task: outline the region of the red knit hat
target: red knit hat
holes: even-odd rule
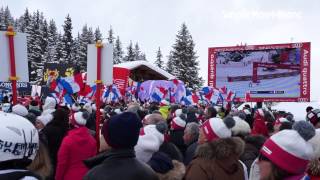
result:
[[[227,117],[223,120],[219,118],[213,118],[209,119],[203,123],[201,127],[206,137],[209,142],[215,140],[215,139],[231,137],[232,134],[231,129],[235,124],[235,122],[233,118],[231,117]]]
[[[297,175],[298,174],[304,173],[308,163],[310,159],[314,156],[314,152],[312,144],[307,141],[315,135],[315,131],[311,124],[305,121],[299,121],[293,125],[293,130],[284,130],[277,133],[270,137],[264,144],[261,150],[262,155],[268,158],[271,162],[289,173]]]

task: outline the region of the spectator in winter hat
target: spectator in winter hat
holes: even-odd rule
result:
[[[251,130],[249,124],[243,119],[238,116],[233,116],[233,118],[235,121],[235,126],[231,128],[232,134],[233,136],[237,136],[243,139],[245,138],[243,137],[245,137],[251,133]]]
[[[307,171],[308,177],[304,178],[307,179],[316,180],[320,178],[320,143],[320,129],[316,129],[316,135],[311,139],[309,141],[312,145],[315,153],[313,158],[312,159],[309,163],[307,169]]]
[[[205,118],[207,120],[211,118],[213,118],[217,117],[217,111],[214,107],[210,106],[206,108],[204,112]]]
[[[89,114],[86,110],[82,112],[77,112],[72,115],[71,122],[75,128],[69,131],[67,135],[64,137],[58,152],[57,161],[57,165],[55,177],[56,180],[66,180],[70,179],[75,180],[82,180],[85,174],[87,173],[88,169],[83,163],[82,161],[96,155],[97,149],[96,142],[89,132],[89,131],[85,126],[86,122],[89,118]]]
[[[158,123],[165,122],[165,121],[161,115],[157,113],[153,113],[153,114],[146,115],[142,121],[143,126],[144,126],[152,124],[156,124]]]
[[[84,103],[83,109],[85,109],[90,115],[93,111],[92,107],[90,103],[86,103],[85,105]]]
[[[183,155],[185,153],[186,147],[186,146],[183,139],[185,126],[186,126],[186,120],[185,122],[186,116],[183,114],[181,114],[181,115],[174,118],[173,119],[170,124],[170,129],[169,133],[170,137],[170,142],[171,142],[176,145]]]
[[[257,109],[254,115],[254,120],[253,125],[252,134],[257,135],[264,135],[265,137],[269,137],[272,132],[273,134],[274,129],[273,128],[273,124],[275,120],[274,117],[270,111],[263,109]]]
[[[231,128],[234,127],[235,123],[234,119],[232,117],[228,117],[223,120],[219,118],[212,118],[208,120],[203,124],[201,125],[200,130],[198,141],[199,144],[203,144],[207,142],[210,142],[216,139],[223,138],[231,137],[232,133]]]
[[[43,114],[50,113],[53,113],[55,110],[57,103],[55,98],[51,97],[48,96],[45,100],[43,107],[42,105],[43,111],[42,115]]]
[[[199,124],[193,122],[187,124],[185,129],[184,132],[184,137],[183,135],[184,142],[187,146],[187,147],[184,158],[184,163],[186,166],[190,163],[194,156],[196,149],[198,145],[197,140],[198,142],[199,132]]]
[[[282,118],[284,117],[277,119],[274,125],[274,133],[276,133],[282,130],[287,129],[292,129],[292,122],[291,122],[286,118]]]
[[[0,154],[0,180],[31,179],[36,180],[41,178],[33,172],[25,169],[34,159],[38,150],[39,146],[39,138],[38,133],[36,129],[28,120],[21,116],[9,113],[0,112],[0,138],[2,143]],[[14,148],[18,146],[20,148]]]
[[[313,107],[312,106],[308,106],[306,109],[307,114],[308,113],[312,110],[313,110]]]
[[[156,175],[148,165],[137,160],[135,156],[134,146],[137,144],[139,136],[140,129],[142,126],[141,121],[135,113],[129,112],[124,112],[124,113],[111,117],[111,119],[104,122],[102,129],[102,133],[108,147],[108,150],[101,154],[91,159],[86,160],[85,163],[91,169],[84,178],[84,180],[99,179],[111,180],[118,179],[134,180],[139,179],[150,180],[154,180],[158,179]]]
[[[71,107],[71,109],[73,113],[78,112],[81,108],[82,107],[78,104],[74,103]]]
[[[16,104],[18,105],[14,105],[12,108],[12,113],[23,117],[27,116],[28,112],[27,108],[24,106],[20,104]]]
[[[43,133],[47,140],[48,144],[47,143],[48,149],[48,150],[51,162],[52,162],[53,174],[55,174],[56,167],[57,161],[57,154],[63,139],[67,133],[67,132],[69,128],[69,110],[67,110],[63,108],[59,108],[53,112],[52,115],[53,115],[53,119],[47,124],[45,126],[41,131],[40,133]],[[44,116],[48,116],[46,115],[41,115]]]
[[[139,138],[136,147],[135,145],[135,150],[137,159],[143,162],[147,163],[150,159],[151,158],[153,153],[157,152],[164,141],[164,134],[160,132],[157,128],[158,123],[157,125],[148,125],[142,128],[140,132]]]
[[[160,102],[160,106],[159,110],[165,120],[167,120],[169,115],[169,111],[170,105],[169,101],[165,100],[163,100]]]
[[[185,173],[185,166],[180,162],[176,160],[174,160],[168,155],[164,153],[160,152],[155,152],[152,157],[148,163],[152,169],[156,172],[158,177],[159,177],[159,180],[182,180]]]
[[[51,114],[43,114],[45,115],[38,116],[36,119],[35,124],[36,128],[40,131],[41,130],[53,119],[53,115]]]
[[[29,112],[30,112],[36,115],[36,116],[40,116],[41,114],[41,113],[38,101],[34,100],[32,100],[29,105]]]
[[[311,122],[315,128],[320,128],[320,109],[313,109],[307,113],[307,118],[306,116],[307,121]]]
[[[1,110],[4,112],[11,112],[11,104],[9,103],[5,103],[3,104],[2,105]]]
[[[308,164],[309,160],[313,158],[315,153],[312,144],[308,141],[315,136],[315,130],[309,122],[303,121],[299,121],[294,124],[292,130],[284,130],[277,133],[270,137],[264,144],[261,150],[261,154],[259,158],[260,174],[261,179],[302,179]]]
[[[196,153],[194,160],[190,163],[186,171],[185,180],[200,180],[218,179],[239,180],[243,180],[248,177],[245,176],[244,166],[240,163],[239,158],[243,151],[244,147],[244,142],[240,138],[236,137],[231,137],[231,129],[235,123],[233,118],[228,117],[223,120],[219,118],[212,118],[208,120],[201,126],[199,140],[198,139],[199,146]]]

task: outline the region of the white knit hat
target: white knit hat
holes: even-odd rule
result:
[[[74,103],[71,108],[73,112],[78,112],[79,111],[81,107],[75,103]]]
[[[181,115],[182,113],[183,115],[182,109],[176,109],[174,113],[175,117],[177,117]]]
[[[244,136],[249,134],[251,133],[251,129],[249,124],[244,120],[237,116],[234,116],[233,118],[235,121],[235,126],[231,128],[232,134],[236,136],[239,135],[244,135]]]
[[[46,113],[48,114],[42,114],[42,115],[37,117],[37,121],[38,119],[45,127],[51,120],[52,122],[53,117],[54,116],[50,113]]]
[[[164,99],[162,101],[161,99],[160,106],[169,106],[170,105],[169,101],[168,101]]]
[[[213,118],[209,119],[203,123],[201,127],[206,137],[208,142],[221,138],[226,138],[231,137],[232,134],[231,129],[235,124],[235,120],[231,117],[227,117],[223,120],[219,118]]]
[[[148,162],[151,158],[153,153],[157,152],[162,144],[164,140],[164,134],[161,133],[157,130],[156,125],[148,125],[141,129],[137,145],[135,146],[135,150],[137,159],[143,162]]]
[[[90,114],[91,114],[93,110],[91,104],[90,103],[86,103],[83,107],[83,109],[87,110],[89,113]]]
[[[72,115],[73,116],[71,122],[74,125],[82,126],[86,125],[87,121],[89,118],[89,113],[85,111],[86,112],[77,112]]]
[[[12,113],[17,114],[15,115],[19,115],[25,117],[28,113],[28,111],[26,107],[20,104],[18,104],[12,107]]]
[[[48,97],[50,96],[46,97],[45,102],[43,106],[43,109],[44,111],[48,109],[55,109],[55,107],[57,103],[56,99],[52,97]]]
[[[171,129],[175,130],[184,129],[186,125],[186,121],[184,120],[179,116],[178,116],[174,118],[173,119],[171,122]]]
[[[1,145],[0,158],[0,162],[12,160],[26,159],[33,160],[36,156],[39,145],[39,141],[38,132],[31,122],[21,116],[9,113],[0,112],[0,133]]]
[[[314,157],[314,150],[312,144],[308,140],[315,136],[315,131],[312,125],[305,121],[299,121],[294,124],[292,130],[283,130],[275,134],[268,139],[264,144],[261,150],[262,155],[268,158],[271,162],[287,172],[293,174],[298,175],[304,173],[308,163],[310,159]]]

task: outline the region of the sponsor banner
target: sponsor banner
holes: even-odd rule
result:
[[[31,92],[31,86],[29,82],[17,82],[17,89],[19,93],[30,94]],[[12,83],[10,82],[6,82],[0,81],[0,90],[2,90],[11,91],[12,89]]]

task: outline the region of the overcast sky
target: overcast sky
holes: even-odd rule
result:
[[[168,54],[175,39],[175,36],[182,23],[185,22],[195,42],[198,59],[200,63],[200,75],[207,81],[207,69],[208,47],[225,46],[233,46],[240,43],[255,44],[281,43],[300,42],[311,42],[311,100],[320,100],[320,34],[319,36],[320,28],[319,22],[320,16],[320,0],[270,0],[266,1],[258,0],[229,0],[225,1],[213,0],[0,0],[0,6],[9,6],[12,14],[15,17],[22,15],[26,7],[32,12],[38,9],[43,13],[47,19],[54,19],[61,31],[65,16],[69,13],[72,19],[74,34],[79,31],[85,23],[94,28],[99,26],[105,37],[110,26],[112,26],[116,36],[119,35],[125,49],[131,39],[134,42],[138,42],[143,52],[145,52],[149,61],[153,62],[156,55],[157,48],[160,47],[164,56],[166,61]]]

